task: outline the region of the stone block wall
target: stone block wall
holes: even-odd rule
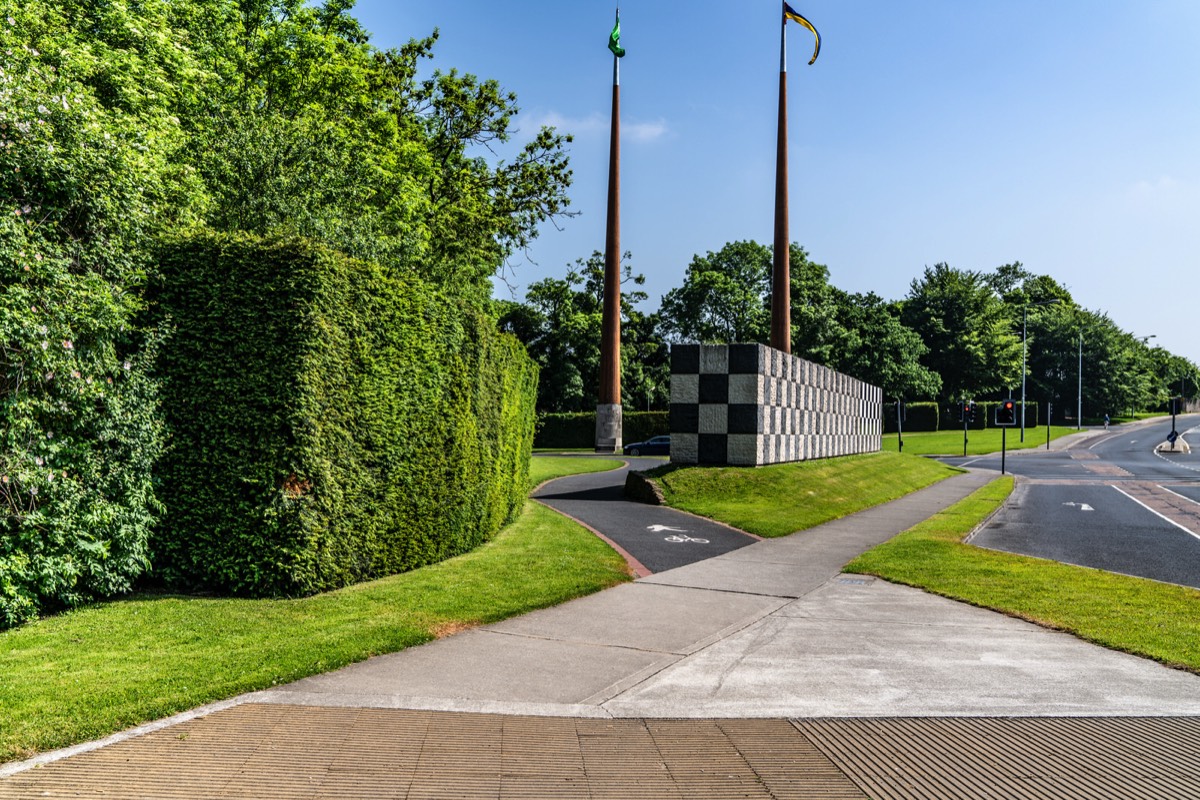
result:
[[[880,451],[882,435],[882,391],[878,388],[822,366],[760,344],[709,345],[687,344],[673,346],[670,406],[671,462],[683,464],[720,464],[751,466],[824,458]]]

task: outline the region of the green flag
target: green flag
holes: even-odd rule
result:
[[[615,25],[610,35],[608,47],[613,54],[619,58],[625,56],[625,49],[621,47],[619,43],[621,35],[619,17],[618,17]]]

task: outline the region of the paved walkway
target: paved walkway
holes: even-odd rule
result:
[[[1200,677],[1083,643],[1067,635],[881,581],[839,573],[847,559],[957,501],[993,476],[971,472],[886,505],[783,539],[759,542],[563,605],[238,699],[194,718],[0,778],[0,798],[17,797],[446,797],[834,797],[921,798],[1200,797]]]

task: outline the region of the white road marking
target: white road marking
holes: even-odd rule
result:
[[[672,535],[674,536],[665,537],[664,541],[675,543],[687,543],[687,542],[703,544],[709,543],[709,539],[691,537],[684,535]]]
[[[1160,485],[1157,487],[1180,498],[1188,502],[1193,504],[1200,505],[1200,501],[1197,501],[1191,498],[1174,491],[1167,487]]]
[[[1126,497],[1152,513],[1196,539],[1200,541],[1200,535],[1194,532],[1175,521],[1146,505],[1136,498],[1132,497],[1118,486],[1109,484],[1116,490]]]
[[[1065,506],[1074,507],[1078,507],[1082,511],[1089,512],[1094,511],[1094,508],[1089,505],[1085,503],[1066,502],[1062,504]]]
[[[647,530],[657,533],[667,531],[678,533],[686,533],[687,529],[681,529],[663,525],[656,524],[654,525],[647,526]]]

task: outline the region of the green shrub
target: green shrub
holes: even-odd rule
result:
[[[903,432],[931,432],[939,430],[939,405],[935,402],[910,402],[905,404],[905,417],[903,421]],[[894,403],[885,403],[883,409],[883,433],[896,433],[897,429],[896,410]]]
[[[156,567],[168,585],[265,596],[303,595],[432,563],[477,547],[517,514],[523,503],[533,430],[536,369],[516,339],[498,333],[491,319],[419,282],[300,240],[265,241],[245,235],[205,234],[165,245],[151,292],[156,317],[173,328],[159,358],[165,413],[173,443],[162,463],[161,478],[166,517],[153,549]]]
[[[145,48],[159,48],[185,62],[172,40],[149,26],[130,38],[120,8],[89,24],[86,45],[66,21],[62,2],[9,2],[0,20],[0,48],[5,54],[0,81],[0,382],[0,629],[21,623],[46,612],[125,592],[148,565],[148,541],[157,510],[151,468],[163,444],[155,388],[147,376],[148,344],[134,327],[146,255],[141,244],[163,227],[184,226],[197,181],[186,175],[178,157],[182,134],[165,109],[176,75],[146,70]],[[106,74],[102,57],[117,52],[120,65]],[[110,33],[123,41],[118,49],[101,44]]]

